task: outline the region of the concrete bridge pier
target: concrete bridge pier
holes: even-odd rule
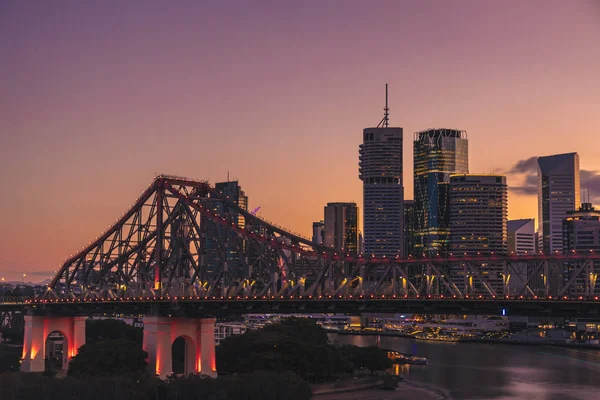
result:
[[[21,371],[26,372],[43,372],[45,368],[46,344],[49,335],[54,332],[58,332],[62,334],[63,338],[63,350],[62,369],[67,371],[70,360],[76,355],[78,350],[85,342],[85,322],[87,317],[75,316],[77,317],[58,317],[25,315],[24,320],[25,328]]]
[[[177,338],[182,337],[185,341],[185,374],[196,373],[216,377],[215,345],[214,334],[215,318],[203,318],[199,319],[187,318],[176,318],[157,316],[149,316],[143,318],[144,326],[143,348],[148,354],[148,370],[163,379],[172,374],[172,345]]]

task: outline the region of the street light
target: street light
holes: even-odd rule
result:
[[[27,277],[26,273],[23,273],[22,278],[22,283],[24,286],[24,282],[26,275]]]

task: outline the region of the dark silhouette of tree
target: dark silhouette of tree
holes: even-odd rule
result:
[[[354,346],[348,346],[338,347],[328,344],[326,331],[310,319],[293,318],[255,331],[248,331],[243,335],[227,337],[217,349],[217,369],[223,373],[246,373],[258,370],[273,371],[290,371],[309,381],[316,382],[329,379],[364,368],[374,371],[384,370],[390,367],[391,363],[385,352],[377,348],[368,348],[364,349]]]
[[[90,344],[98,342],[102,340],[113,340],[122,339],[131,341],[137,343],[141,349],[143,340],[143,332],[142,328],[132,326],[121,320],[115,319],[98,319],[96,320],[90,319],[86,321],[86,343]]]
[[[128,340],[119,339],[117,340],[106,340],[81,346],[78,353],[70,362],[68,371],[68,375],[77,377],[114,376],[137,378],[146,374],[147,359],[147,353],[140,348],[136,343]]]
[[[12,346],[0,344],[0,373],[11,371],[18,371],[20,367],[20,360],[22,353],[22,347],[18,346]]]

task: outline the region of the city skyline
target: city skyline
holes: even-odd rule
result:
[[[95,4],[42,2],[37,6],[4,1],[0,8],[0,50],[10,62],[0,67],[0,78],[8,84],[0,96],[0,174],[6,189],[1,201],[0,276],[20,281],[24,272],[32,282],[47,279],[63,260],[105,229],[126,210],[156,173],[169,173],[219,182],[231,171],[251,200],[250,209],[260,206],[262,215],[293,231],[309,235],[312,221],[319,220],[326,202],[355,201],[362,213],[362,186],[356,172],[363,127],[375,125],[381,117],[383,84],[390,82],[391,125],[404,127],[404,199],[412,199],[412,133],[435,126],[459,127],[469,133],[470,171],[507,174],[510,219],[537,217],[535,164],[538,156],[574,152],[580,154],[582,191],[589,187],[593,204],[600,200],[600,150],[590,144],[600,124],[595,107],[600,103],[600,90],[596,74],[600,70],[598,6],[590,1],[568,3],[545,1],[511,7],[494,4],[431,5],[383,2],[376,9],[350,1],[343,6],[310,4],[247,7],[242,4],[171,6],[148,2],[146,7],[123,6],[119,15],[111,11],[118,3]],[[386,51],[383,62],[365,58]],[[355,29],[354,24],[371,25],[370,30]],[[163,13],[177,21],[167,26]],[[249,11],[254,18],[238,18]],[[457,25],[446,28],[450,19]]]

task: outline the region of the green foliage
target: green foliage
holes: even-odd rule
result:
[[[132,326],[121,320],[113,319],[101,319],[95,320],[91,319],[86,321],[86,343],[91,344],[96,343],[102,340],[115,340],[122,339],[131,341],[137,343],[141,349],[143,340],[143,330],[140,328]]]
[[[129,380],[118,377],[78,379],[71,377],[60,379],[47,377],[39,374],[8,374],[0,375],[0,398],[27,400],[147,400],[247,400],[251,399],[270,400],[309,400],[312,395],[310,387],[297,376],[289,373],[257,372],[252,374],[221,377],[216,379],[195,375],[171,378],[165,382],[155,379]]]
[[[327,335],[325,330],[310,319],[292,318],[275,325],[271,325],[256,331],[249,331],[242,335],[229,337],[222,341],[217,350],[217,369],[222,373],[246,373],[257,370],[274,371],[290,371],[309,381],[316,382],[331,379],[340,375],[350,373],[357,369],[366,368],[372,371],[383,370],[390,367],[391,363],[385,352],[375,348],[361,348],[354,346],[335,347],[327,343]]]
[[[0,373],[11,371],[18,371],[20,367],[20,359],[22,355],[22,346],[12,346],[8,345],[0,344]]]
[[[147,363],[146,361],[147,353],[134,343],[136,342],[121,339],[117,340],[105,340],[95,343],[82,345],[78,353],[70,362],[68,371],[68,375],[77,377],[112,376],[130,377],[137,378],[145,374]]]

